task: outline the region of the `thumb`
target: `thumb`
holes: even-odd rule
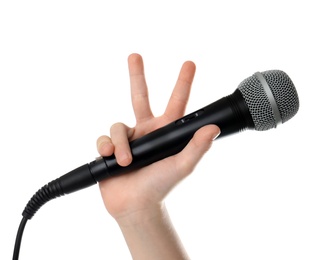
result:
[[[143,176],[147,176],[147,178],[143,178],[143,180],[149,180],[154,185],[150,185],[152,191],[156,191],[157,195],[156,200],[159,201],[163,199],[173,187],[175,187],[178,183],[189,175],[203,156],[209,149],[214,139],[220,134],[220,130],[217,126],[213,125],[208,125],[201,128],[195,133],[193,137],[184,149],[180,152],[173,156],[164,159],[156,163],[150,165],[146,168],[141,169],[142,172],[149,172]]]
[[[183,175],[181,178],[183,178],[190,174],[203,156],[207,152],[211,146],[213,141],[218,137],[220,133],[220,128],[215,125],[208,125],[201,128],[195,133],[193,137],[184,149],[180,153],[175,156],[175,160],[177,169],[177,173]]]

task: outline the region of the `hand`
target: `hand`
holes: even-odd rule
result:
[[[151,218],[152,212],[157,212],[157,209],[162,207],[162,201],[172,188],[192,172],[195,166],[203,155],[209,148],[212,142],[218,135],[220,131],[218,127],[213,125],[209,125],[201,128],[195,134],[193,138],[185,148],[180,153],[152,164],[139,170],[105,180],[99,183],[101,192],[105,206],[108,211],[117,221],[135,218],[135,222],[141,216]],[[117,162],[122,166],[126,166],[130,164],[132,160],[132,156],[130,152],[129,142],[169,123],[183,116],[189,96],[195,72],[195,64],[190,61],[185,62],[180,71],[179,76],[167,106],[162,116],[154,117],[151,110],[148,97],[148,91],[144,73],[143,61],[141,56],[137,54],[131,54],[128,59],[129,72],[130,76],[131,96],[133,108],[136,119],[136,126],[131,128],[121,123],[117,123],[112,126],[110,130],[110,137],[106,136],[101,136],[97,141],[98,152],[103,156],[111,156],[114,152]]]

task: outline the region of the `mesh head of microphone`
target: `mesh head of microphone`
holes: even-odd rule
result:
[[[255,126],[255,130],[261,131],[273,128],[277,126],[272,106],[264,87],[255,74],[254,75],[242,81],[238,87],[248,107]],[[268,85],[272,93],[280,114],[282,123],[284,123],[294,116],[297,112],[299,108],[299,98],[295,86],[289,77],[285,72],[278,70],[270,70],[261,73]]]

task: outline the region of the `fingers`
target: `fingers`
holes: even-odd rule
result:
[[[97,149],[101,156],[109,156],[113,154],[115,155],[117,163],[122,166],[127,166],[131,163],[132,159],[129,143],[129,139],[133,134],[134,130],[121,123],[116,123],[111,127],[110,132],[111,137],[106,136],[102,136],[98,138],[97,143]]]
[[[130,77],[131,92],[131,96],[133,108],[135,115],[137,123],[147,120],[153,116],[150,106],[147,86],[145,78],[143,62],[142,57],[138,54],[131,54],[128,58],[129,73]]]
[[[176,84],[172,93],[166,109],[164,114],[171,120],[174,120],[184,115],[184,114],[189,97],[193,80],[195,74],[195,70],[196,68],[194,63],[190,61],[186,61],[183,65],[180,71]]]
[[[149,101],[148,91],[144,71],[144,67],[142,57],[138,54],[131,54],[128,59],[129,71],[130,76],[131,94],[132,103],[137,123],[137,124],[148,120],[153,117]],[[189,97],[192,84],[196,68],[194,63],[190,61],[186,61],[183,65],[181,69],[175,86],[171,96],[164,114],[170,121],[180,117],[184,115],[184,114]]]
[[[180,153],[175,156],[177,170],[176,173],[182,175],[178,178],[182,179],[193,171],[195,167],[203,156],[209,149],[212,143],[217,137],[220,133],[220,129],[214,125],[209,125],[203,127],[196,132],[194,136],[185,148]]]

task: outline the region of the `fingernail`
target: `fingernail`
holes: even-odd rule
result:
[[[221,131],[218,132],[212,135],[212,139],[213,141],[217,139],[217,138],[221,133]]]

